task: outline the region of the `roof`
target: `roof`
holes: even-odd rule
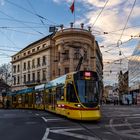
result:
[[[17,53],[12,56],[14,56],[23,51],[36,44],[46,39],[48,39],[54,36],[54,33],[50,34],[49,35],[42,38],[30,44],[21,50]]]

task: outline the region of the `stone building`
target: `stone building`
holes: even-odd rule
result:
[[[12,90],[17,90],[43,83],[45,83],[53,79],[65,74],[69,72],[75,71],[78,63],[81,56],[83,56],[83,62],[81,66],[80,70],[90,70],[97,71],[101,81],[102,81],[103,70],[102,55],[99,48],[98,43],[95,39],[95,38],[91,33],[90,28],[87,30],[83,28],[83,26],[80,28],[74,28],[71,26],[70,28],[64,29],[62,28],[58,31],[32,43],[14,55],[12,57],[13,80]]]
[[[126,93],[127,94],[129,89],[128,86],[128,72],[127,70],[124,74],[122,71],[120,71],[118,79],[118,86],[119,94],[121,95]]]

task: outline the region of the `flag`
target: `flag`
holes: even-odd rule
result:
[[[73,1],[73,2],[71,6],[70,7],[71,12],[73,13],[74,11],[74,0]]]

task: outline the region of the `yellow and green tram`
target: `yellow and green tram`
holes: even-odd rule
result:
[[[45,84],[38,85],[34,87],[25,89],[11,93],[7,96],[11,102],[13,108],[25,108],[34,109],[45,110],[53,112],[67,117],[72,119],[79,120],[99,120],[101,119],[101,115],[99,102],[100,88],[100,82],[98,78],[97,73],[92,71],[76,71],[78,72],[69,73],[65,75],[51,81]]]

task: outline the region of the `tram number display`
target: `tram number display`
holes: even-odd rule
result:
[[[97,75],[94,75],[96,74],[90,71],[81,71],[83,72],[79,72],[78,77],[78,79],[89,80],[96,80],[97,79]]]

